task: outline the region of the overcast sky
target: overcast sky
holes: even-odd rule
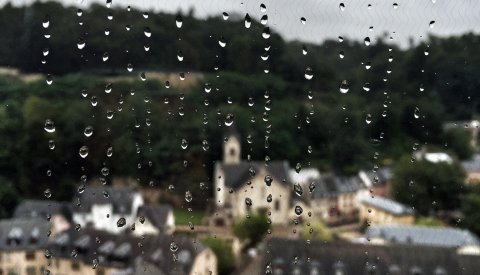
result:
[[[152,9],[157,11],[174,12],[180,10],[187,11],[193,7],[196,16],[201,18],[213,15],[219,15],[223,12],[244,14],[248,12],[253,17],[258,20],[263,14],[260,10],[260,4],[264,3],[267,8],[266,13],[269,19],[268,25],[287,39],[297,39],[310,42],[320,42],[327,38],[335,38],[339,36],[352,39],[364,39],[367,35],[373,38],[388,32],[396,43],[406,46],[410,37],[417,41],[431,33],[438,35],[448,35],[459,34],[471,31],[480,34],[480,0],[265,0],[259,1],[243,0],[113,0],[113,6],[130,6],[146,10]],[[60,0],[66,5],[74,5],[85,8],[93,2],[105,3],[106,0]],[[9,0],[12,4],[19,5],[33,2],[32,0]],[[429,27],[430,21],[435,21],[434,28]],[[345,9],[341,11],[339,4],[344,3]],[[0,5],[4,5],[8,0],[0,0]],[[301,17],[306,18],[306,24],[301,23]],[[394,3],[399,5],[394,9]],[[374,30],[368,30],[372,26]]]

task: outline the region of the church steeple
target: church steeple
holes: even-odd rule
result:
[[[224,143],[223,154],[224,154],[223,158],[223,162],[226,164],[236,164],[240,163],[241,157],[241,152],[240,137],[236,129],[231,129],[226,135],[226,140]]]

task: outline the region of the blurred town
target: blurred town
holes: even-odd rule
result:
[[[317,44],[287,41],[268,25],[267,8],[262,3],[257,14],[224,13],[203,19],[196,18],[194,10],[172,14],[139,10],[129,7],[93,4],[84,9],[50,1],[38,1],[21,7],[6,2],[0,9],[0,62],[0,275],[133,275],[150,274],[179,275],[269,274],[278,275],[384,275],[476,275],[480,269],[480,164],[479,126],[480,36],[472,32],[450,37],[429,36],[402,49],[391,34],[369,35],[359,42],[343,36]],[[425,27],[432,28],[436,21],[427,20]],[[302,16],[299,27],[307,22]]]

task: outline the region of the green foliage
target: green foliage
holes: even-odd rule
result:
[[[480,210],[479,212],[480,206],[480,187],[476,186],[465,196],[462,200],[462,211],[464,215],[464,218],[461,224],[476,234],[480,236]]]
[[[460,197],[464,190],[464,185],[465,175],[463,170],[457,162],[450,164],[444,162],[434,163],[423,160],[417,160],[412,163],[409,157],[404,157],[397,165],[394,171],[393,181],[391,195],[398,201],[407,205],[411,206],[422,215],[429,215],[432,211],[443,210],[451,210],[458,209],[460,205]]]
[[[0,177],[0,201],[2,202],[0,208],[0,219],[2,219],[10,217],[13,213],[13,211],[20,200],[19,194],[12,184],[13,183],[9,182],[6,178]]]
[[[445,224],[440,220],[433,217],[420,217],[416,219],[415,223],[416,225],[434,227],[443,227]]]
[[[333,236],[329,229],[321,222],[314,222],[309,225],[305,224],[302,229],[302,236],[307,239],[312,239],[326,241],[331,241],[333,238]]]
[[[471,145],[471,138],[470,134],[466,129],[456,128],[452,128],[444,132],[444,139],[448,147],[455,152],[457,156],[461,159],[469,159],[473,155],[474,151]]]
[[[201,225],[203,219],[205,215],[205,212],[201,211],[190,211],[182,209],[176,208],[174,210],[175,224],[182,225],[188,225],[186,224],[192,223],[195,225]]]
[[[234,224],[233,232],[238,238],[242,240],[247,241],[249,246],[253,246],[260,242],[266,234],[270,227],[267,217],[265,215],[261,215],[253,214],[246,218],[238,221]]]
[[[231,274],[235,267],[235,260],[232,248],[232,246],[224,240],[218,238],[208,237],[201,240],[204,244],[211,248],[215,254],[217,258],[217,270],[219,275]]]

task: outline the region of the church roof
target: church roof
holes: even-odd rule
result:
[[[287,186],[291,186],[291,181],[289,175],[289,165],[287,161],[274,161],[267,163],[258,161],[244,162],[239,163],[231,164],[220,163],[218,168],[224,172],[225,187],[236,189],[239,188],[246,183],[252,178],[263,168],[265,168],[267,173],[268,174],[273,177],[274,181],[279,181],[283,184]]]

